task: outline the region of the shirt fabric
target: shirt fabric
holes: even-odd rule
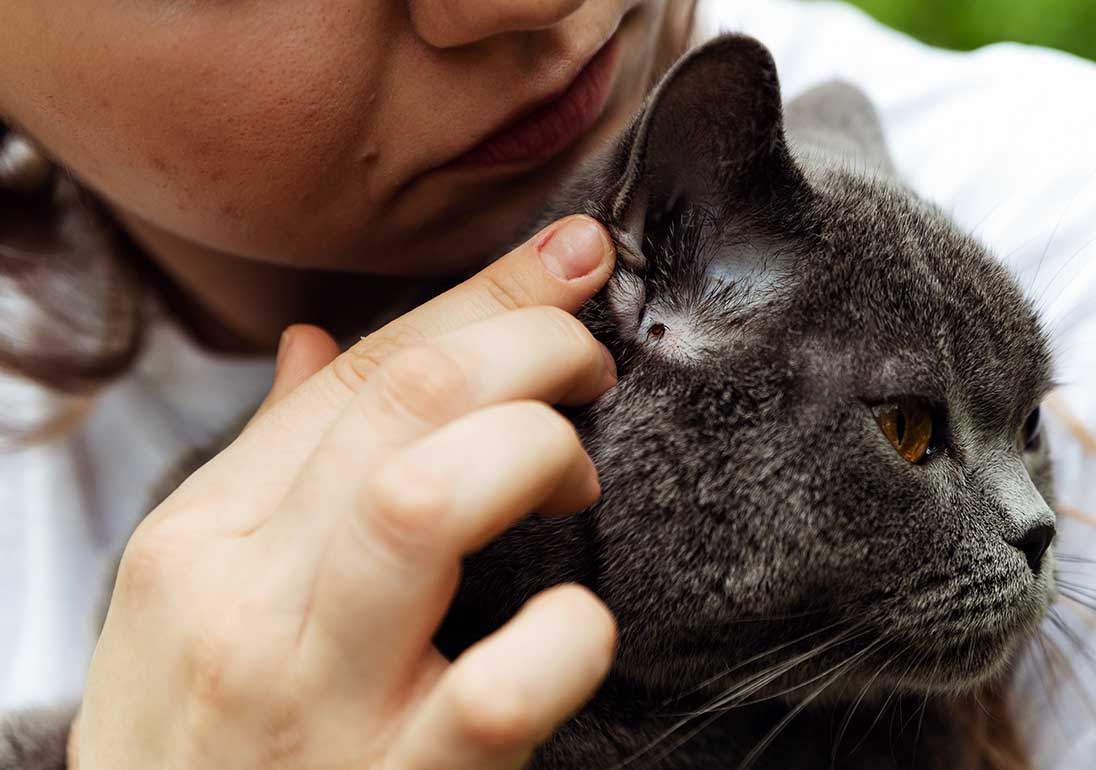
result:
[[[756,35],[773,51],[787,99],[820,82],[840,78],[864,89],[879,110],[891,152],[902,178],[921,194],[939,205],[1001,258],[1041,309],[1057,354],[1057,377],[1063,384],[1046,423],[1057,470],[1057,498],[1070,515],[1060,516],[1058,552],[1096,557],[1096,451],[1086,447],[1079,427],[1096,433],[1096,146],[1090,135],[1096,119],[1096,65],[1063,53],[1011,44],[994,45],[971,53],[948,52],[919,44],[838,3],[785,0],[709,0],[698,7],[697,41],[727,30]],[[0,456],[0,711],[78,699],[94,640],[90,618],[103,593],[112,562],[147,506],[149,490],[185,449],[213,438],[266,392],[273,371],[270,359],[218,356],[202,350],[162,315],[153,322],[144,352],[132,374],[103,391],[79,428],[49,443]],[[1038,767],[1047,770],[1091,770],[1096,746],[1096,669],[1082,654],[1072,654],[1076,679],[1051,687],[1038,666],[1024,665],[1016,689],[1025,693],[1022,721]],[[1066,603],[1062,610],[1089,644],[1096,644],[1096,613],[1077,611]],[[1096,587],[1096,570],[1088,571],[1088,582]]]

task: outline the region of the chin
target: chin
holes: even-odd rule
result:
[[[1006,677],[1021,652],[1038,634],[1038,623],[1028,619],[1012,628],[1004,628],[951,639],[941,639],[928,646],[909,645],[886,679],[888,684],[901,690],[922,694],[961,695]]]

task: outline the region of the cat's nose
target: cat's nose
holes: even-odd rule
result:
[[[1043,557],[1055,537],[1056,529],[1052,524],[1042,523],[1032,527],[1020,538],[1009,543],[1013,546],[1024,553],[1027,562],[1033,573],[1038,574],[1040,570]]]

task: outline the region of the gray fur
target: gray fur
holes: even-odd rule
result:
[[[7,716],[0,720],[0,770],[63,770],[66,766],[69,728],[75,715],[76,708],[72,706],[47,709],[35,709]]]
[[[968,748],[950,716],[951,699],[1007,673],[1010,660],[1041,620],[1054,592],[1050,555],[1036,575],[1014,545],[1035,522],[1052,523],[1046,450],[1022,451],[1018,431],[1050,387],[1048,348],[1035,313],[1006,271],[983,248],[901,184],[882,152],[881,130],[867,101],[845,84],[822,86],[789,107],[789,136],[781,128],[780,96],[772,59],[756,41],[730,36],[701,48],[669,75],[624,143],[586,175],[560,210],[584,209],[643,243],[580,316],[619,359],[620,385],[574,418],[602,476],[603,500],[587,512],[564,522],[530,518],[468,562],[464,585],[439,641],[449,655],[503,623],[528,596],[561,580],[577,580],[596,590],[617,616],[622,640],[612,676],[595,701],[543,749],[537,768],[611,767],[634,756],[635,768],[734,768],[748,758],[759,768],[961,768]],[[925,396],[947,408],[947,447],[923,466],[904,461],[879,430],[869,405],[901,395]],[[657,741],[681,719],[745,683],[748,694],[724,699],[738,708],[689,722],[668,739]],[[750,752],[836,669],[840,675],[757,757]],[[921,738],[891,728],[895,713],[918,711],[925,704]],[[827,644],[828,648],[796,665],[780,665]],[[838,727],[852,713],[844,741],[836,747]],[[652,337],[650,314],[664,329]]]
[[[788,107],[786,133],[775,67],[763,45],[731,35],[696,50],[672,70],[615,148],[578,178],[549,216],[582,209],[606,222],[622,247],[617,273],[580,316],[619,360],[619,386],[572,416],[600,470],[604,494],[597,506],[564,521],[530,517],[467,562],[461,590],[436,642],[451,657],[503,624],[534,593],[565,580],[589,585],[618,618],[622,640],[614,670],[596,698],[536,754],[535,768],[737,768],[746,760],[773,770],[916,768],[958,770],[967,759],[963,737],[949,717],[949,699],[1008,672],[1009,662],[1045,613],[1053,592],[1052,556],[1034,571],[1014,545],[1035,522],[1053,523],[1046,449],[1022,450],[1019,426],[1049,388],[1049,356],[1036,315],[1005,270],[976,243],[898,182],[870,104],[849,85],[823,86]],[[947,408],[944,450],[921,466],[903,461],[877,427],[869,405],[906,394],[927,397]],[[922,729],[894,730],[894,716],[920,710]],[[46,766],[0,762],[0,770],[43,770]],[[769,746],[766,736],[789,722]]]

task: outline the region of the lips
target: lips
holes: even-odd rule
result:
[[[560,153],[588,131],[602,113],[610,95],[617,54],[617,37],[615,33],[589,61],[565,89],[509,121],[501,129],[453,161],[456,166],[504,166],[543,162]]]

